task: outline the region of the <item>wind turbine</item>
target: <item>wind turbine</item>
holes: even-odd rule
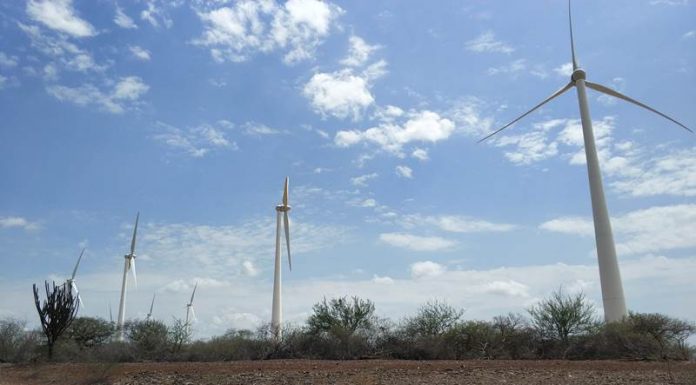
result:
[[[153,312],[153,310],[155,299],[156,293],[153,293],[153,297],[151,302],[151,306],[150,307],[149,312],[146,317],[146,320],[150,320]]]
[[[135,265],[135,261],[136,257],[135,252],[136,240],[139,217],[139,211],[137,214],[131,242],[130,252],[124,256],[125,259],[122,284],[117,327],[120,333],[119,340],[123,341],[125,332],[123,327],[125,320],[125,307],[128,271],[132,270],[135,285],[137,288],[137,279]]]
[[[288,212],[292,209],[288,204],[288,190],[289,178],[286,176],[283,193],[282,204],[276,206],[277,218],[275,257],[274,281],[273,292],[272,316],[271,325],[273,333],[278,340],[282,337],[282,311],[281,288],[281,215],[283,218],[287,249],[289,268],[292,270],[290,247],[289,222]]]
[[[79,302],[80,307],[84,307],[84,306],[83,302],[79,293],[79,290],[76,283],[75,277],[82,257],[84,253],[85,249],[83,248],[79,256],[76,264],[72,273],[72,276],[67,281],[68,286],[73,290],[74,290],[76,295]]]
[[[189,316],[190,314],[193,320],[197,319],[196,318],[195,313],[193,306],[193,302],[195,294],[197,287],[197,282],[196,282],[189,302],[186,306],[187,310],[186,315],[186,320],[185,324],[187,328],[187,329],[190,333],[190,329]]]
[[[570,82],[531,109],[504,126],[491,133],[479,141],[479,143],[502,131],[550,101],[574,87],[577,91],[587,164],[593,215],[595,235],[605,320],[607,322],[619,321],[627,315],[626,306],[610,221],[604,194],[599,164],[586,93],[586,87],[607,95],[618,98],[653,112],[675,123],[693,134],[693,131],[681,123],[657,110],[607,87],[602,85],[586,81],[586,72],[578,66],[575,55],[570,0],[568,4],[568,11],[573,71]]]

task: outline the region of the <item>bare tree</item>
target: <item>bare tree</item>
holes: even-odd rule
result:
[[[46,280],[45,283],[46,299],[42,305],[39,296],[39,291],[36,284],[33,285],[33,290],[35,303],[40,319],[43,331],[47,339],[48,352],[49,360],[53,355],[53,348],[56,341],[60,336],[70,325],[74,319],[77,313],[79,305],[77,298],[73,296],[71,288],[65,284],[58,286],[53,281],[52,288]]]

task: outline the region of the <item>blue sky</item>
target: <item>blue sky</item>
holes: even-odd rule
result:
[[[285,320],[299,324],[322,296],[357,295],[375,300],[379,314],[398,320],[428,300],[439,299],[466,309],[466,318],[482,318],[523,310],[561,285],[569,291],[583,290],[601,309],[588,186],[574,89],[488,142],[477,144],[478,139],[523,112],[568,82],[570,57],[566,1],[318,2],[314,0],[272,1],[31,1],[0,4],[0,205],[1,315],[35,321],[30,284],[48,279],[63,280],[70,273],[81,247],[88,248],[77,278],[86,307],[83,315],[107,317],[109,304],[117,311],[121,272],[135,213],[142,212],[137,255],[138,287],[129,291],[127,317],[145,317],[152,294],[157,291],[156,318],[183,317],[189,292],[198,281],[196,337],[207,337],[233,327],[253,327],[270,320],[275,214],[285,176],[289,176],[294,268],[283,272]],[[629,309],[696,319],[696,236],[696,137],[655,114],[590,92],[590,105]],[[694,127],[696,32],[694,1],[585,1],[574,4],[576,52],[591,81],[608,85]]]

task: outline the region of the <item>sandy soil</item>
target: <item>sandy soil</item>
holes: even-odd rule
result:
[[[160,363],[0,365],[0,385],[45,385],[49,384],[68,385],[91,385],[102,384],[123,385],[170,384],[181,385],[266,384],[333,384],[337,385],[408,384],[523,384],[551,385],[556,384],[681,384],[696,385],[696,363],[672,363],[669,372],[665,363],[609,361],[394,361],[390,360],[354,361],[276,360],[272,361],[199,363]]]

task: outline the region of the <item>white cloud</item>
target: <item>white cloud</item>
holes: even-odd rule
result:
[[[334,138],[335,144],[341,147],[348,147],[363,142],[375,144],[385,151],[401,156],[403,146],[412,142],[427,142],[434,143],[446,139],[454,132],[455,126],[451,120],[442,117],[436,112],[425,110],[407,114],[408,119],[401,125],[395,123],[385,122],[364,131],[353,130],[347,131],[339,131]]]
[[[426,216],[418,214],[411,214],[403,217],[402,224],[408,228],[419,226],[428,225],[435,226],[444,231],[458,233],[500,232],[505,232],[514,230],[516,226],[511,224],[499,223],[495,223],[467,216],[445,215],[430,215]]]
[[[651,0],[650,3],[652,5],[666,5],[670,6],[687,5],[689,4],[689,0]]]
[[[493,142],[496,147],[500,147],[515,146],[514,150],[504,152],[506,158],[516,165],[528,165],[554,156],[558,154],[558,144],[554,141],[548,141],[549,131],[563,124],[563,120],[556,119],[549,121],[533,124],[534,130],[517,135],[508,135],[500,137]]]
[[[53,35],[42,33],[39,27],[25,25],[20,23],[19,28],[25,32],[30,38],[32,46],[44,54],[57,61],[67,69],[75,71],[80,71],[84,72],[89,71],[100,72],[106,69],[106,65],[99,65],[95,62],[90,53],[80,48],[69,40],[64,34],[55,34]]]
[[[618,100],[617,98],[602,93],[598,96],[596,100],[600,103],[606,106],[611,106],[615,105]],[[611,82],[610,88],[623,93],[626,85],[625,79],[620,77],[614,77]]]
[[[373,277],[372,281],[375,283],[380,284],[390,285],[394,283],[394,280],[391,278],[387,276],[380,276],[375,274]]]
[[[383,233],[378,237],[381,241],[392,246],[403,248],[413,251],[441,251],[451,249],[456,245],[456,242],[439,237],[433,236],[420,236],[404,233]]]
[[[72,6],[72,0],[29,0],[26,9],[28,15],[34,20],[42,23],[48,27],[57,31],[65,33],[75,37],[88,37],[97,34],[92,25],[79,17],[75,12]]]
[[[229,61],[237,62],[244,61],[257,52],[269,53],[275,50],[285,50],[284,63],[291,64],[312,58],[317,47],[329,33],[331,24],[343,11],[334,4],[316,0],[290,0],[283,4],[278,4],[273,0],[254,1],[242,0],[233,5],[205,11],[199,11],[198,14],[206,27],[203,36],[194,43],[209,48],[214,59],[220,62]]]
[[[696,38],[696,30],[692,30],[683,34],[682,38],[685,39],[691,39]]]
[[[421,262],[416,262],[410,266],[411,277],[415,279],[427,278],[434,277],[441,275],[447,270],[445,266],[431,261],[423,261]]]
[[[380,48],[378,45],[370,45],[366,43],[363,39],[354,35],[349,38],[349,42],[350,46],[348,56],[341,61],[341,64],[348,66],[355,67],[361,66],[367,62],[371,54],[376,50]]]
[[[340,118],[345,118],[352,117],[353,121],[359,119],[365,109],[374,103],[374,98],[369,90],[370,86],[366,78],[354,74],[349,70],[343,70],[331,73],[315,73],[304,87],[303,92],[306,97],[310,99],[310,103],[315,110],[325,116],[330,115]]]
[[[158,121],[157,125],[160,132],[154,135],[153,139],[193,157],[198,158],[205,156],[212,150],[217,149],[221,149],[238,150],[237,143],[228,138],[227,130],[225,126],[215,126],[206,124],[184,130]]]
[[[683,204],[685,205],[660,206],[637,210],[611,219],[617,245],[618,254],[630,255],[696,247],[696,219],[696,205]],[[561,217],[542,223],[539,228],[549,231],[585,236],[591,236],[595,233],[592,220],[588,218],[574,217]]]
[[[369,173],[371,174],[367,174],[356,177],[351,178],[351,183],[356,186],[365,187],[366,187],[369,180],[374,179],[378,177],[378,173]]]
[[[117,5],[116,8],[116,13],[113,20],[115,24],[122,28],[127,29],[136,29],[138,28],[132,18],[130,17]]]
[[[529,286],[519,282],[512,280],[505,281],[495,281],[482,285],[481,292],[488,294],[495,294],[504,296],[508,297],[512,297],[529,298],[530,296],[529,292],[530,288]]]
[[[608,184],[618,192],[638,197],[642,197],[662,195],[685,196],[691,197],[696,196],[696,147],[686,149],[676,149],[660,155],[647,153],[638,149],[628,155],[620,154],[630,159],[630,167],[618,167],[614,169],[612,175],[615,179]]]
[[[27,231],[36,230],[40,228],[39,224],[35,222],[31,222],[23,217],[0,217],[0,228],[20,228]]]
[[[258,275],[259,271],[252,261],[247,260],[242,263],[242,266],[245,274],[253,277]]]
[[[560,76],[566,77],[570,77],[572,74],[573,70],[573,66],[571,62],[567,62],[553,69],[553,71],[557,73]]]
[[[0,67],[5,67],[9,68],[14,67],[18,64],[18,60],[17,56],[12,55],[12,56],[8,55],[3,52],[0,52]]]
[[[515,75],[527,69],[526,60],[524,59],[518,59],[508,64],[497,67],[492,67],[488,68],[487,73],[490,75],[506,74],[511,75]]]
[[[480,99],[473,97],[469,97],[456,101],[453,107],[445,114],[455,122],[457,131],[461,132],[467,135],[475,137],[482,137],[492,131],[493,121],[492,117],[486,117],[482,115],[483,103]]]
[[[542,223],[539,227],[544,230],[561,233],[586,236],[590,236],[594,235],[594,228],[592,220],[582,217],[563,217],[557,218]]]
[[[167,28],[172,28],[173,22],[170,17],[166,13],[163,4],[157,4],[155,1],[151,0],[147,2],[147,8],[140,12],[140,18],[149,23],[154,27],[159,28],[161,23]]]
[[[59,100],[73,103],[80,106],[85,106],[93,104],[108,112],[115,113],[122,113],[128,108],[135,106],[142,95],[149,91],[149,86],[142,82],[139,77],[131,76],[122,78],[113,86],[112,90],[105,92],[97,88],[91,84],[86,84],[76,88],[58,85],[49,86],[46,91]]]
[[[425,161],[429,159],[428,153],[426,149],[417,148],[412,152],[411,156],[422,161]]]
[[[0,90],[4,88],[5,84],[6,84],[7,78],[1,75],[0,76]]]
[[[149,61],[151,58],[150,52],[147,50],[139,46],[129,46],[129,49],[133,56],[140,60],[145,61]]]
[[[248,135],[254,136],[277,135],[282,133],[282,131],[274,128],[272,128],[260,123],[248,122],[243,125],[244,129],[244,133]]]
[[[403,178],[407,178],[409,179],[413,177],[412,173],[413,173],[412,169],[410,167],[402,165],[397,165],[395,169],[396,175]]]
[[[494,52],[510,54],[510,53],[514,52],[514,48],[505,43],[496,40],[493,32],[489,31],[483,33],[475,39],[468,41],[465,44],[466,49],[471,51],[480,53],[485,52]]]

